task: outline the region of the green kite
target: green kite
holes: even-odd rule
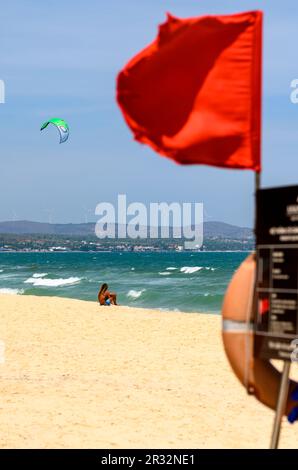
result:
[[[69,128],[68,124],[64,120],[57,118],[52,118],[44,123],[41,127],[41,131],[45,129],[50,123],[54,125],[58,129],[60,137],[60,144],[64,142],[68,139],[69,135]]]

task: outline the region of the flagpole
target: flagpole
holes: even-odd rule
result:
[[[262,172],[259,171],[255,172],[255,180],[254,185],[255,187],[254,192],[255,204],[254,202],[255,207],[254,220],[254,230],[255,238],[256,238],[257,220],[257,193],[261,186],[261,173]]]
[[[281,430],[282,420],[285,410],[289,387],[289,376],[291,364],[289,361],[285,361],[284,364],[281,379],[279,392],[276,405],[276,408],[274,421],[271,438],[270,449],[277,449],[278,447],[280,435]],[[254,225],[255,239],[257,235],[256,231],[257,227],[257,193],[261,186],[261,172],[255,172],[255,218]],[[257,284],[255,281],[255,300],[256,298],[256,290]]]
[[[259,188],[260,190],[261,180],[261,172],[255,172],[255,191],[256,193]]]

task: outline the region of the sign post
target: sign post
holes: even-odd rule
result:
[[[278,399],[275,417],[272,435],[270,449],[277,449],[278,447],[280,433],[282,420],[286,404],[288,393],[289,380],[290,364],[292,364],[288,361],[285,361],[284,363]]]
[[[261,189],[257,191],[257,214],[256,233],[257,255],[256,301],[254,347],[254,356],[264,359],[278,359],[283,360],[284,364],[278,400],[276,406],[276,413],[271,444],[271,448],[277,448],[279,439],[281,423],[285,408],[288,395],[289,375],[293,348],[292,341],[298,338],[298,186],[285,187],[268,189]]]

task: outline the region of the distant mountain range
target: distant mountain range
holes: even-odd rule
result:
[[[95,232],[95,223],[74,223],[60,224],[36,222],[21,220],[19,221],[6,221],[0,222],[0,234],[33,234],[56,235],[81,236],[92,236]],[[240,227],[222,222],[212,221],[206,221],[204,224],[204,237],[215,238],[233,239],[248,240],[254,237],[252,229],[245,227]],[[142,230],[147,231],[146,226]]]

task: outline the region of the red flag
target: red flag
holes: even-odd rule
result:
[[[157,39],[131,60],[119,74],[117,85],[117,99],[127,123],[133,132],[136,140],[149,145],[159,153],[168,157],[181,164],[205,164],[224,167],[260,170],[261,110],[261,62],[262,40],[262,12],[254,11],[235,15],[219,16],[208,16],[186,19],[179,19],[169,15],[166,22],[160,26]]]
[[[259,299],[259,313],[260,315],[264,315],[264,314],[268,313],[270,305],[269,300],[269,298]]]

